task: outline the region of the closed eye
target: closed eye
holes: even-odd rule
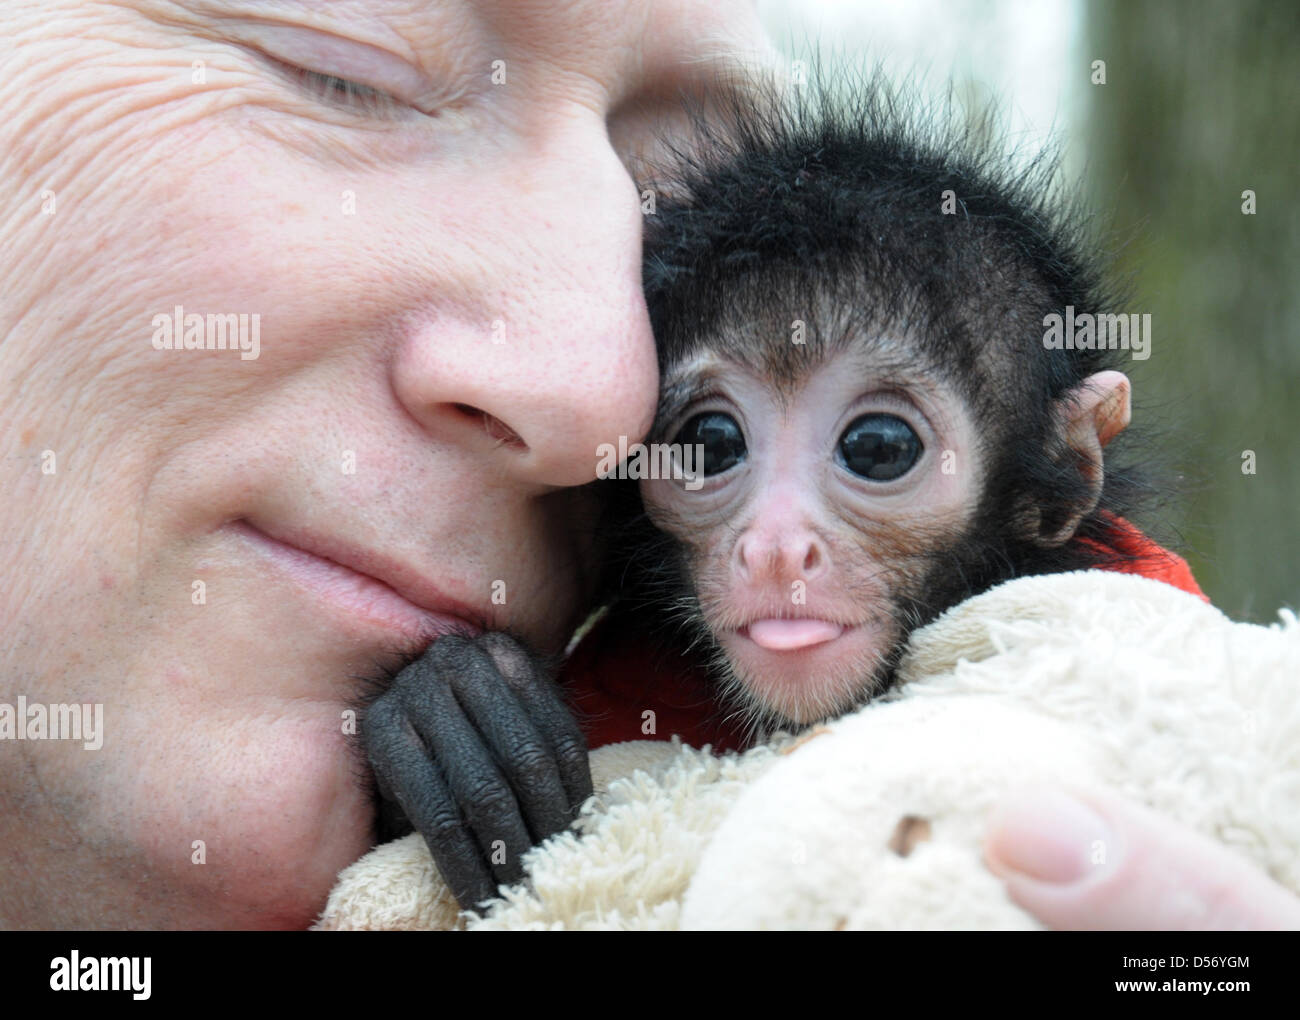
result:
[[[296,90],[322,105],[346,111],[351,115],[387,119],[418,113],[435,114],[445,97],[410,56],[402,56],[390,48],[349,36],[297,26],[258,23],[248,24],[241,20],[235,25],[238,41],[269,62]]]
[[[337,76],[302,69],[301,77],[305,86],[314,91],[333,100],[351,103],[373,103],[377,101],[396,102],[394,98],[374,88]]]
[[[382,90],[339,76],[308,69],[273,59],[275,64],[289,76],[300,89],[314,100],[343,108],[364,116],[376,118],[392,118],[408,105]]]

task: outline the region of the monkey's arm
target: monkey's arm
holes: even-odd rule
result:
[[[420,659],[402,671],[389,690],[374,702],[362,721],[362,737],[382,801],[381,819],[392,819],[395,806],[424,838],[444,880],[464,909],[491,898],[498,886],[522,879],[521,855],[532,846],[568,826],[592,790],[586,745],[581,731],[553,682],[518,642],[498,632],[469,639],[452,635],[439,638]]]

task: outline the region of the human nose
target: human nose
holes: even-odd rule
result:
[[[571,126],[512,152],[506,166],[484,169],[474,187],[480,195],[491,189],[496,201],[473,205],[471,267],[460,275],[450,314],[436,313],[407,336],[393,370],[397,396],[424,428],[497,459],[511,472],[542,485],[579,485],[596,477],[599,446],[625,436],[633,443],[646,434],[653,419],[658,383],[654,346],[641,285],[641,211],[635,187],[610,145],[602,123]]]

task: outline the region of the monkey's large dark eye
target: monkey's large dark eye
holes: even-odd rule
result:
[[[747,452],[744,437],[737,422],[729,415],[719,412],[705,412],[690,419],[679,432],[673,443],[687,445],[697,445],[703,450],[699,468],[706,477],[723,473],[744,460]]]
[[[916,433],[904,420],[891,414],[875,413],[865,415],[853,421],[841,437],[838,448],[844,464],[853,473],[867,479],[878,481],[889,481],[899,478],[914,466],[923,451],[923,445]]]

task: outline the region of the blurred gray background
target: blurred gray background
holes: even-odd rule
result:
[[[1280,606],[1300,607],[1300,539],[1295,532],[1300,493],[1300,273],[1300,80],[1300,5],[1289,0],[1221,2],[1134,0],[759,0],[770,34],[792,59],[805,58],[819,42],[832,55],[880,63],[923,93],[941,97],[948,88],[969,109],[995,101],[1005,117],[1009,144],[1029,153],[1051,138],[1062,147],[1068,178],[1078,180],[1120,241],[1117,269],[1131,280],[1132,310],[1152,314],[1152,353],[1148,361],[1130,363],[1139,412],[1165,434],[1158,454],[1182,480],[1167,532],[1217,606],[1236,618],[1271,622]],[[1091,83],[1094,60],[1105,61],[1105,85]],[[1255,192],[1256,213],[1244,216],[1242,192]],[[1254,474],[1243,472],[1246,450],[1254,453]]]

